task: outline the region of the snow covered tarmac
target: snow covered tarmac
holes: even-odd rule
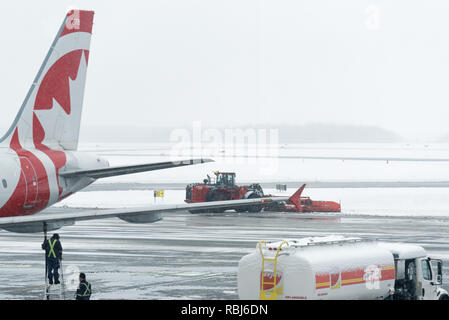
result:
[[[95,299],[237,299],[237,265],[240,258],[254,249],[258,241],[335,234],[358,236],[365,238],[406,242],[420,244],[431,254],[440,255],[444,260],[444,283],[447,290],[449,279],[449,217],[391,217],[317,214],[307,215],[268,213],[257,214],[195,215],[179,213],[165,217],[163,221],[148,225],[128,224],[115,218],[102,221],[80,222],[75,226],[63,228],[60,232],[65,250],[63,265],[70,270],[80,270],[86,273],[93,286]],[[42,299],[44,267],[43,255],[40,249],[41,235],[24,235],[0,232],[0,299]]]
[[[66,278],[76,278],[77,270],[85,272],[93,287],[93,299],[237,299],[237,264],[242,256],[252,251],[259,240],[274,240],[336,234],[366,238],[414,243],[424,246],[430,254],[440,255],[444,261],[444,288],[449,289],[449,191],[447,187],[435,188],[306,188],[305,194],[315,199],[341,201],[343,214],[298,214],[284,213],[238,214],[229,212],[225,214],[192,215],[186,212],[165,215],[164,220],[153,224],[141,225],[132,224],[116,219],[80,222],[73,226],[59,230],[65,251],[63,263],[67,269]],[[163,203],[183,202],[184,197],[183,185],[188,182],[199,181],[212,170],[236,170],[238,181],[261,181],[272,185],[280,180],[288,183],[290,194],[297,185],[291,181],[354,181],[353,176],[358,181],[405,181],[402,187],[411,181],[449,181],[449,163],[379,163],[330,160],[307,161],[283,159],[275,181],[272,176],[257,175],[257,167],[241,164],[216,163],[101,180],[88,191],[77,193],[49,211],[74,210],[78,207],[122,207],[150,205],[154,203],[153,190],[160,183],[166,183],[162,188],[167,190]],[[42,299],[44,276],[44,257],[41,248],[42,234],[18,234],[0,231],[0,299]],[[139,146],[125,150],[115,147],[99,152],[111,160],[112,165],[163,160],[160,149],[143,149]],[[449,148],[440,146],[433,151],[424,147],[418,155],[433,157],[449,154]],[[375,149],[370,146],[369,153],[376,155],[389,153],[393,156],[408,156],[406,148],[399,154],[392,154],[388,148]],[[345,154],[354,153],[361,148],[348,148]],[[274,193],[272,189],[264,188],[267,193]],[[410,153],[417,154],[414,148]]]

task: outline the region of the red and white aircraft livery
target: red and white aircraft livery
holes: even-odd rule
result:
[[[211,203],[170,205],[162,205],[140,208],[113,210],[96,210],[73,213],[35,214],[89,185],[99,178],[177,167],[212,161],[207,159],[194,159],[177,162],[167,162],[118,167],[109,167],[108,161],[100,157],[77,151],[81,115],[87,68],[89,63],[90,45],[94,15],[93,11],[72,10],[67,14],[33,83],[18,114],[9,130],[0,140],[0,228],[15,232],[37,232],[45,230],[54,230],[66,225],[71,225],[77,220],[82,220],[117,217],[129,222],[148,223],[161,220],[161,213],[183,210],[217,208],[224,205],[223,201]],[[269,200],[260,199],[225,201],[226,207],[258,203]]]

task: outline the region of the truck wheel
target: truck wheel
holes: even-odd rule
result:
[[[449,296],[445,294],[444,294],[440,296],[438,300],[449,300]]]

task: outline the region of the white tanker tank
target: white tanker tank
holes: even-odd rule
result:
[[[239,299],[289,299],[294,300],[319,299],[448,299],[448,293],[440,287],[442,278],[442,261],[428,258],[424,249],[418,246],[402,244],[392,244],[364,241],[358,238],[346,238],[339,236],[316,237],[267,243],[262,240],[256,247],[255,252],[245,256],[239,261],[238,280]]]

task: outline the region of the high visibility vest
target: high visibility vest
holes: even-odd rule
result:
[[[91,295],[91,288],[89,283],[85,284],[87,283],[81,282],[80,284],[80,288],[81,290],[81,285],[84,285],[85,287],[84,293],[82,294],[76,294],[80,297],[86,297]]]
[[[48,255],[48,257],[51,257],[52,254],[54,259],[55,257],[56,259],[56,253],[55,255],[54,247],[57,241],[57,239],[54,239],[53,243],[50,238],[49,240],[48,238],[48,241],[50,249]]]

